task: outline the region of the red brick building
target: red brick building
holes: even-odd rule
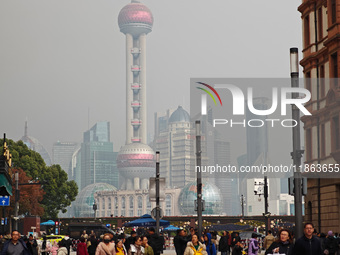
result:
[[[303,58],[300,62],[303,68],[304,78],[317,78],[305,82],[305,87],[311,91],[312,97],[310,101],[306,106],[308,110],[313,114],[310,116],[301,118],[304,123],[305,137],[305,163],[312,164],[340,164],[340,83],[333,79],[327,78],[338,78],[340,73],[339,71],[340,63],[340,1],[334,0],[304,0],[298,8],[302,18],[303,32]],[[334,178],[308,179],[308,193],[305,199],[305,221],[310,221],[314,223],[317,229],[324,233],[331,229],[334,232],[340,232],[340,173],[338,173],[339,179]]]

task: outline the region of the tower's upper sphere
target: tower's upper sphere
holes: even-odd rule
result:
[[[124,7],[122,9],[119,14],[118,19],[118,24],[122,33],[127,34],[132,34],[133,36],[137,36],[143,33],[147,34],[152,31],[153,21],[153,16],[149,8],[142,4],[138,1],[132,0],[132,2]]]

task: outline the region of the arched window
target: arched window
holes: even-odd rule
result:
[[[143,201],[141,196],[138,196],[137,200],[138,208],[137,212],[137,216],[142,216]]]
[[[114,197],[114,205],[113,203],[114,211],[114,216],[118,217],[117,216],[119,215],[118,210],[118,198],[116,197]]]
[[[151,213],[151,202],[149,200],[149,195],[147,195],[146,198],[146,213],[149,214]]]
[[[134,208],[134,200],[133,196],[130,196],[129,199],[129,215],[130,217],[134,216],[133,210]]]
[[[171,214],[172,201],[171,200],[171,195],[166,195],[166,200],[165,198],[166,206],[166,213],[165,211],[166,216],[170,216]]]
[[[312,203],[310,200],[308,203],[308,212],[309,222],[312,222]]]

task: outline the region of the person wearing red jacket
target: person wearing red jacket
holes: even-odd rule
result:
[[[77,248],[77,255],[89,255],[88,253],[87,246],[85,242],[85,238],[83,237],[80,238],[80,243],[78,243]]]

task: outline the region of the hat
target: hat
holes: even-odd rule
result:
[[[329,231],[328,232],[328,236],[333,236],[333,232],[331,230]]]

